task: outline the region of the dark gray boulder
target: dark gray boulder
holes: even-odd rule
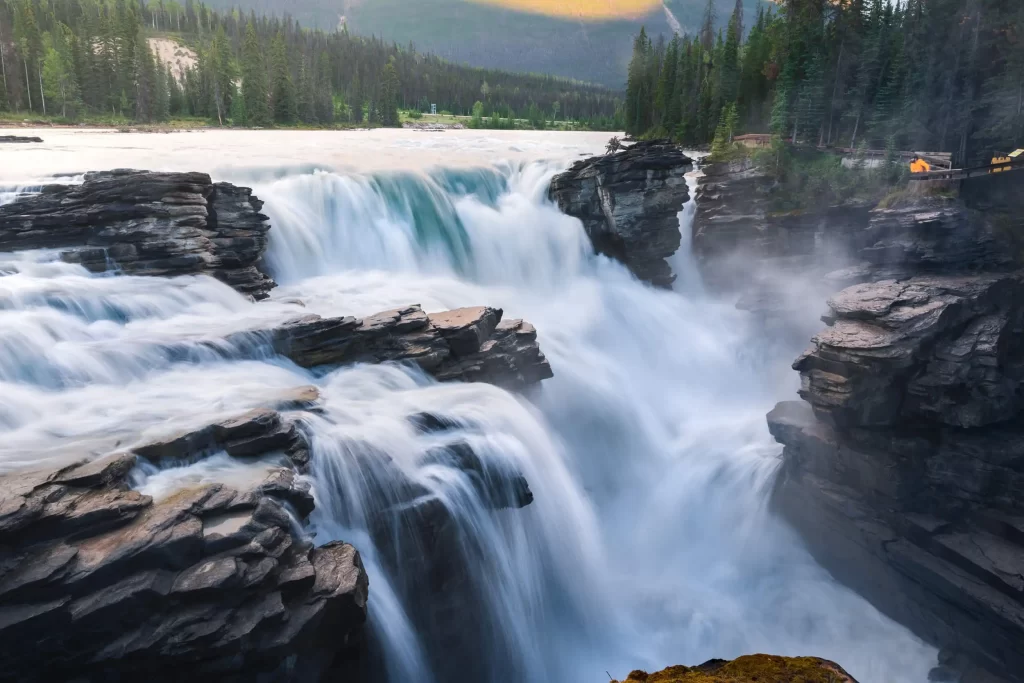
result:
[[[165,276],[206,273],[259,300],[276,284],[258,266],[267,245],[268,218],[260,212],[263,204],[249,189],[215,182],[205,173],[164,173],[130,170],[117,170],[87,174],[82,185],[45,185],[39,193],[27,195],[0,207],[0,252],[33,249],[60,249],[63,260],[81,264],[93,272],[117,270],[127,274]]]
[[[548,193],[563,212],[580,219],[596,251],[621,261],[640,279],[665,288],[676,278],[666,260],[678,250],[681,240],[677,215],[690,197],[684,174],[693,169],[692,160],[676,145],[661,141],[637,143],[622,151],[577,162],[567,171],[554,177]]]

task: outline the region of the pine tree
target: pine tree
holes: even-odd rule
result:
[[[633,53],[628,70],[626,100],[625,104],[626,132],[632,135],[639,135],[646,131],[649,126],[650,116],[648,99],[651,95],[647,83],[648,63],[652,49],[651,43],[643,27],[634,42]]]
[[[244,101],[244,109],[246,117],[244,124],[249,126],[258,127],[270,125],[271,121],[270,112],[268,104],[268,91],[265,67],[263,61],[261,46],[252,19],[247,23],[242,60],[242,97]]]
[[[271,60],[273,76],[273,111],[274,121],[280,124],[294,124],[298,118],[297,110],[298,108],[295,87],[291,74],[283,34],[279,31],[274,39],[271,50]]]
[[[388,62],[381,75],[381,85],[378,103],[379,110],[378,112],[379,120],[384,126],[395,127],[400,126],[400,121],[398,109],[398,100],[400,92],[400,82],[394,58],[393,56]]]

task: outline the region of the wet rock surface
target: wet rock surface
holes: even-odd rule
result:
[[[25,196],[0,207],[0,251],[35,249],[58,249],[65,261],[79,263],[94,272],[119,271],[127,274],[165,276],[208,273],[242,292],[260,300],[276,283],[259,269],[259,262],[267,246],[268,218],[260,212],[263,203],[251,194],[251,189],[215,182],[205,173],[165,173],[129,170],[88,173],[81,185],[47,185],[37,194]]]
[[[690,197],[684,174],[692,170],[692,161],[675,144],[653,141],[637,143],[622,151],[577,162],[567,171],[554,177],[548,193],[563,212],[580,219],[596,251],[621,261],[640,279],[665,288],[676,278],[666,260],[678,250],[681,239],[677,215]]]
[[[13,473],[0,477],[0,634],[4,642],[1,679],[106,681],[141,675],[150,680],[320,680],[328,671],[342,672],[358,650],[365,618],[368,583],[358,552],[346,543],[334,542],[317,547],[295,531],[297,522],[289,508],[303,518],[312,508],[308,488],[291,470],[276,468],[256,487],[242,492],[219,484],[198,485],[157,500],[130,488],[128,475],[141,455],[127,452],[55,470]],[[232,423],[231,428],[259,422],[250,418]]]
[[[327,318],[311,315],[270,330],[256,333],[257,337],[268,338],[274,351],[305,367],[357,363],[405,362],[414,364],[441,381],[485,382],[516,390],[522,390],[552,376],[551,368],[539,347],[535,327],[521,320],[502,321],[502,309],[477,307],[427,314],[417,305],[380,313],[360,319],[352,317]],[[246,333],[233,339],[243,345],[254,333]]]
[[[801,373],[803,402],[782,402],[767,417],[773,436],[786,447],[772,502],[804,536],[814,554],[834,575],[922,637],[943,648],[942,681],[1021,681],[1024,670],[1024,580],[1024,433],[1021,382],[1024,377],[1024,274],[990,272],[875,282],[849,288],[830,299],[829,325],[793,366]]]
[[[789,683],[799,681],[803,683],[855,683],[857,682],[836,663],[815,657],[786,657],[759,654],[743,656],[730,661],[715,659],[693,667],[680,665],[669,667],[661,671],[650,673],[640,670],[632,671],[623,682],[664,683]]]

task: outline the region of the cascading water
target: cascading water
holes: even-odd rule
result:
[[[22,467],[24,455],[59,457],[69,447],[98,453],[255,406],[259,398],[312,382],[320,386],[322,412],[300,414],[312,446],[311,475],[318,504],[312,519],[318,543],[341,537],[359,547],[371,577],[370,624],[389,681],[600,681],[606,674],[755,652],[816,655],[835,659],[861,680],[921,683],[934,663],[934,652],[828,577],[765,507],[779,452],[765,428],[764,414],[779,397],[793,392],[795,379],[787,367],[793,350],[770,347],[743,313],[704,294],[685,247],[672,261],[680,275],[675,292],[658,291],[636,283],[622,266],[593,254],[580,225],[545,200],[546,189],[559,164],[534,163],[470,171],[346,176],[320,171],[295,173],[255,183],[274,226],[267,262],[281,286],[268,302],[253,304],[208,277],[167,279],[94,276],[43,253],[0,257],[0,423],[8,432],[0,448],[0,468]],[[229,332],[266,327],[300,311],[356,316],[412,303],[434,310],[486,303],[533,322],[556,375],[527,400],[487,385],[440,385],[406,367],[360,366],[313,374],[271,355],[247,361],[237,349],[211,346]],[[465,472],[435,455],[466,447],[492,470],[523,474],[535,499],[523,509],[494,509]],[[440,545],[429,549],[383,522],[409,486],[445,513]],[[163,472],[140,472],[139,483],[157,496],[185,480],[256,477],[255,468],[215,458]],[[455,589],[434,586],[421,574],[439,563],[459,574]],[[428,413],[442,428],[419,429],[415,419]],[[445,633],[428,632],[423,623],[449,623]],[[687,233],[693,205],[681,214]]]

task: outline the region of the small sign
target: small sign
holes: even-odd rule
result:
[[[433,115],[437,115],[437,105],[435,104],[431,104],[431,114]]]

